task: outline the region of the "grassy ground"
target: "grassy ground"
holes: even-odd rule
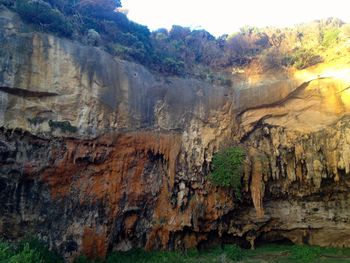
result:
[[[131,262],[170,263],[191,263],[228,262],[261,263],[265,262],[267,263],[274,262],[278,263],[307,262],[329,263],[342,262],[350,262],[350,249],[345,249],[325,248],[305,246],[285,245],[267,245],[259,247],[254,250],[244,250],[232,245],[228,245],[223,248],[216,248],[205,251],[200,251],[192,250],[185,253],[167,252],[145,252],[141,250],[137,250],[123,253],[113,253],[107,258],[106,263],[113,263],[120,262],[127,263]],[[88,262],[90,261],[78,261],[79,263]]]
[[[146,252],[142,250],[135,250],[127,252],[112,252],[105,261],[90,261],[83,257],[78,258],[75,263],[158,263],[201,263],[218,262],[227,263],[234,262],[253,263],[274,262],[278,263],[307,262],[327,263],[350,262],[350,248],[346,249],[326,248],[290,245],[280,245],[271,244],[258,247],[254,250],[245,250],[233,245],[227,245],[223,248],[219,247],[203,251],[191,250],[183,253],[177,252]],[[0,242],[0,263],[63,263],[62,259],[53,253],[48,251],[40,242],[31,240],[15,244],[11,244],[4,242]]]

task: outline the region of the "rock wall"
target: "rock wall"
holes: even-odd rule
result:
[[[28,234],[37,236],[70,260],[82,253],[92,258],[103,257],[110,251],[142,247],[149,249],[183,249],[223,242],[239,242],[243,245],[274,240],[287,239],[296,243],[307,243],[328,246],[349,246],[348,211],[350,152],[349,122],[350,92],[350,66],[345,64],[321,65],[302,71],[281,71],[245,76],[234,76],[234,87],[227,88],[208,84],[197,80],[160,76],[139,65],[114,58],[101,50],[44,34],[34,33],[15,14],[1,7],[0,14],[0,180],[0,234],[4,239],[15,240]],[[238,144],[246,148],[247,156],[243,180],[244,190],[242,200],[237,200],[232,190],[216,188],[207,181],[213,153],[220,148]]]
[[[227,218],[223,228],[232,235],[245,236],[247,240],[268,241],[282,240],[286,239],[299,244],[306,243],[314,245],[348,247],[349,233],[347,223],[349,219],[347,215],[347,197],[349,193],[349,131],[350,79],[349,65],[335,65],[322,65],[306,70],[293,73],[293,82],[299,84],[282,98],[268,103],[259,102],[260,92],[253,94],[254,88],[243,90],[244,96],[252,98],[252,104],[246,103],[244,107],[239,107],[236,117],[239,124],[234,136],[247,150],[249,161],[245,174],[246,190],[250,192],[254,209],[244,207]],[[282,91],[288,88],[291,82],[289,79]],[[261,86],[264,92],[270,88]]]
[[[150,249],[186,248],[195,246],[209,237],[211,231],[215,231],[214,222],[234,206],[234,198],[229,191],[216,192],[205,179],[213,152],[232,136],[233,90],[221,87],[214,87],[198,80],[159,76],[136,64],[119,60],[98,49],[48,35],[31,32],[13,13],[3,8],[0,14],[0,30],[5,33],[0,35],[0,64],[2,69],[0,76],[1,119],[0,144],[1,205],[0,232],[3,237],[11,240],[20,238],[29,233],[44,240],[68,259],[72,259],[81,252],[91,257],[102,257],[113,249],[125,250],[134,247],[144,247]]]

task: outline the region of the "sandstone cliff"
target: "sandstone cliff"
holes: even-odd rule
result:
[[[348,113],[350,109],[350,68],[348,64],[320,65],[301,71],[285,71],[234,76],[233,86],[229,88],[211,85],[197,80],[161,76],[133,63],[119,60],[98,49],[45,34],[33,33],[17,16],[3,8],[0,12],[0,155],[0,234],[7,239],[17,239],[29,234],[38,236],[70,260],[82,252],[90,257],[103,257],[108,251],[143,247],[147,249],[183,249],[196,246],[205,246],[217,242],[248,242],[287,239],[293,242],[330,246],[349,246],[350,228],[348,224],[349,216],[350,127]],[[213,187],[207,180],[212,154],[223,146],[241,144],[248,153],[244,176],[245,189],[242,200],[236,200],[233,191]]]

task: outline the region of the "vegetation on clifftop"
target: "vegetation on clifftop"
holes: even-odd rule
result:
[[[343,57],[350,52],[350,24],[344,24],[341,20],[332,18],[299,25],[292,28],[264,28],[244,27],[238,32],[216,38],[204,30],[193,30],[179,26],[173,26],[170,30],[160,29],[151,33],[147,27],[129,20],[125,14],[117,9],[122,3],[118,0],[0,0],[0,2],[19,14],[25,21],[32,24],[36,31],[49,32],[76,40],[88,45],[97,46],[115,56],[140,63],[155,71],[170,75],[189,76],[201,79],[219,85],[231,86],[232,80],[237,73],[241,74],[246,69],[253,68],[257,71],[282,70],[290,68],[303,69],[320,63]]]

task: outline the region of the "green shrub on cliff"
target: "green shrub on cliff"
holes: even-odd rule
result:
[[[56,33],[63,36],[71,36],[73,32],[71,24],[67,20],[63,14],[57,9],[52,8],[51,5],[43,1],[36,1],[18,0],[16,3],[15,8],[22,18],[28,22],[41,26],[49,31]]]
[[[214,185],[227,188],[233,188],[237,197],[240,198],[241,194],[241,177],[243,170],[243,162],[245,157],[245,153],[243,149],[239,147],[230,147],[232,148],[227,148],[216,153],[213,158],[212,165],[212,171],[210,179]]]
[[[0,0],[0,4],[2,4],[9,7],[13,6],[13,4],[14,4],[12,0]]]
[[[322,44],[324,47],[328,48],[332,46],[333,45],[337,44],[338,40],[339,40],[339,36],[340,32],[341,32],[339,28],[331,28],[327,30],[324,33]]]
[[[229,35],[223,35],[217,38],[204,30],[193,30],[189,28],[174,25],[170,30],[162,29],[152,32],[147,27],[131,21],[123,11],[114,11],[122,4],[120,0],[101,0],[97,1],[85,0],[0,0],[0,3],[19,13],[23,20],[32,24],[34,29],[44,32],[53,32],[57,35],[68,37],[88,45],[97,46],[112,55],[127,60],[138,62],[152,70],[171,75],[194,77],[216,85],[232,87],[231,73],[239,77],[244,68],[252,66],[251,69],[278,70],[292,67],[303,69],[334,58],[344,57],[344,53],[337,48],[341,46],[349,35],[349,25],[345,25],[338,19],[327,19],[299,25],[295,28],[263,28],[245,27],[239,32]],[[91,40],[91,31],[95,33]]]
[[[162,65],[165,72],[170,73],[177,75],[181,75],[185,74],[185,65],[183,61],[176,60],[172,58],[167,57],[162,61]]]
[[[306,68],[317,64],[323,62],[323,60],[322,56],[318,54],[314,51],[310,49],[301,49],[303,48],[295,50],[292,54],[291,61],[294,66],[298,69],[304,69]]]
[[[69,132],[73,133],[78,131],[77,127],[71,125],[69,121],[57,121],[49,120],[49,125],[51,129],[59,129],[63,132]]]

